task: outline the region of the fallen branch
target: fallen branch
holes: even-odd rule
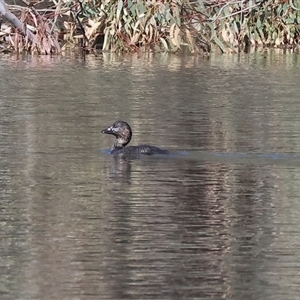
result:
[[[19,30],[20,30],[20,32],[32,42],[32,43],[34,47],[37,43],[37,40],[35,35],[28,29],[24,27],[21,21],[12,13],[10,11],[7,7],[7,6],[4,0],[0,0],[0,13]]]

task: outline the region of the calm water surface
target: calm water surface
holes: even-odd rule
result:
[[[299,299],[300,285],[300,100],[299,55],[271,52],[237,56],[214,56],[210,58],[180,57],[166,55],[117,58],[111,56],[87,57],[86,61],[79,59],[53,58],[21,58],[0,56],[0,129],[0,180],[1,188],[0,221],[0,299],[199,299]],[[147,157],[143,159],[116,159],[102,152],[113,144],[113,136],[102,135],[99,131],[118,119],[123,119],[131,124],[134,134],[132,144],[149,143],[171,150],[174,154],[170,157]]]

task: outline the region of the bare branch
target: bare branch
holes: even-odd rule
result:
[[[7,7],[7,6],[4,0],[0,0],[0,13],[10,22],[18,29],[19,29],[22,34],[27,37],[28,37],[31,42],[35,45],[37,44],[37,41],[35,36],[29,29],[25,28],[20,20],[12,13],[10,11]]]

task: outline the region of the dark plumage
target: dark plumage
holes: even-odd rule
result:
[[[131,146],[125,147],[130,142],[132,135],[132,131],[130,126],[126,122],[122,121],[116,121],[115,123],[100,132],[106,134],[110,134],[116,136],[116,141],[111,149],[111,154],[136,154],[134,155],[141,154],[149,155],[156,154],[165,154],[170,153],[166,150],[164,150],[154,146],[148,145]]]

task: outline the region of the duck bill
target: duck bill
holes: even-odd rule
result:
[[[101,133],[106,134],[114,134],[114,133],[111,126],[109,127],[108,127],[105,129],[101,131]]]

